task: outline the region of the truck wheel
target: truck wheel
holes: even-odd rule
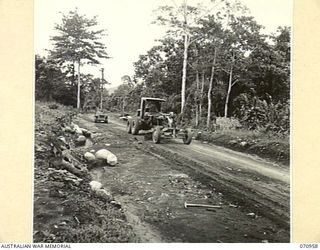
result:
[[[156,127],[152,135],[152,138],[153,142],[157,144],[160,143],[161,137],[161,129],[160,127]]]
[[[131,123],[128,121],[127,124],[127,133],[130,134],[132,133]]]
[[[189,145],[191,143],[193,134],[191,130],[190,129],[186,129],[185,132],[185,134],[183,136],[183,143],[187,145]]]
[[[139,124],[137,119],[136,121],[132,121],[132,133],[133,135],[137,135],[139,132]]]

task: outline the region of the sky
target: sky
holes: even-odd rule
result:
[[[101,77],[100,69],[105,67],[105,79],[112,83],[108,88],[113,88],[121,83],[121,76],[134,74],[133,62],[137,61],[140,54],[145,54],[152,46],[156,44],[155,39],[161,38],[164,34],[164,27],[150,23],[156,18],[153,12],[158,6],[178,4],[183,0],[74,0],[35,0],[34,21],[35,32],[34,33],[35,42],[34,46],[35,54],[43,55],[47,54],[46,49],[52,49],[50,37],[57,34],[54,28],[55,24],[61,22],[62,13],[67,13],[77,7],[80,14],[84,14],[90,18],[97,15],[99,24],[98,28],[107,30],[107,36],[103,37],[102,42],[106,44],[108,53],[111,59],[101,61],[103,65],[93,66],[87,66],[83,67],[83,73],[89,73],[97,77]],[[275,32],[278,26],[291,26],[292,22],[292,0],[241,0],[242,3],[248,7],[251,13],[259,24],[265,26],[264,33],[268,34]],[[199,1],[195,0],[188,0],[188,3],[192,4]]]

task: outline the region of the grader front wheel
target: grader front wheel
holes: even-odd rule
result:
[[[157,144],[160,143],[161,137],[161,129],[160,127],[156,127],[152,135],[152,138],[153,142]]]
[[[187,145],[189,145],[191,143],[193,134],[191,130],[192,129],[186,129],[182,139],[183,139],[183,143]]]

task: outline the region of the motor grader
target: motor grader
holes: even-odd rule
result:
[[[160,143],[161,138],[182,138],[184,144],[191,144],[193,134],[191,129],[179,129],[176,127],[175,116],[173,112],[167,113],[161,113],[161,104],[166,101],[164,99],[147,97],[142,97],[141,99],[140,106],[135,117],[128,116],[127,123],[127,131],[129,134],[138,135],[140,130],[146,131],[150,131],[152,134],[152,139],[154,143]]]

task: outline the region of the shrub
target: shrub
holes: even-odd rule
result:
[[[256,97],[251,97],[245,94],[243,94],[234,100],[236,104],[239,108],[235,110],[235,115],[245,127],[251,130],[258,129],[262,131],[278,133],[282,135],[288,135],[290,132],[290,105],[289,101],[283,103],[281,102],[274,103],[270,96],[268,99],[270,100],[263,100]]]

